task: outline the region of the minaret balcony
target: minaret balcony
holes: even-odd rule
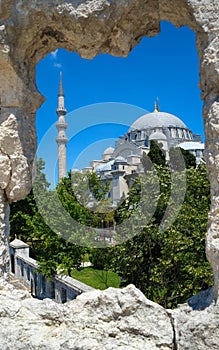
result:
[[[62,121],[59,121],[56,123],[56,127],[57,129],[62,128],[63,129],[67,129],[68,125],[66,122]]]
[[[56,110],[56,112],[58,116],[62,115],[66,115],[67,111],[64,107],[58,107]]]
[[[61,137],[59,136],[55,138],[57,139],[56,140],[57,144],[66,144],[68,142],[68,138],[65,136]]]

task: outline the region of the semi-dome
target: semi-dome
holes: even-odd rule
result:
[[[121,156],[118,156],[117,158],[116,156],[115,163],[120,163],[125,162],[126,163],[127,162],[125,158]]]
[[[167,137],[161,132],[154,132],[156,133],[152,133],[149,138],[151,140],[167,140]]]
[[[180,119],[172,114],[164,112],[160,112],[154,111],[156,112],[149,113],[142,116],[135,121],[131,126],[129,130],[130,133],[130,131],[147,129],[158,128],[156,127],[165,128],[172,127],[179,128],[188,129],[184,122]]]
[[[177,145],[176,147],[179,147],[189,151],[190,150],[196,150],[194,149],[200,150],[204,150],[204,143],[197,142],[191,141],[189,142],[183,142]]]
[[[101,164],[96,167],[96,171],[97,173],[100,172],[104,172],[109,171],[111,170],[111,166],[114,164],[114,160],[112,160],[104,164]]]
[[[102,153],[105,155],[109,155],[113,154],[114,150],[114,148],[110,146],[111,147],[106,148],[104,152]]]

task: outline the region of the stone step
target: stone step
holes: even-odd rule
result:
[[[30,288],[25,285],[19,280],[12,276],[11,275],[8,282],[11,284],[17,289],[25,290],[30,291]]]

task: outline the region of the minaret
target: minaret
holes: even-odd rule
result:
[[[58,107],[56,111],[56,112],[58,116],[58,121],[56,124],[56,126],[58,130],[58,135],[56,139],[56,141],[58,145],[58,181],[59,181],[64,177],[66,177],[66,144],[68,141],[66,134],[67,123],[65,121],[66,110],[64,104],[64,94],[62,78],[62,72],[60,72],[60,78],[58,96]]]

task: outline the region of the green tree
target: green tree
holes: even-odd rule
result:
[[[149,171],[152,170],[153,165],[151,161],[151,160],[146,153],[147,152],[143,152],[143,154],[141,160],[145,174]]]
[[[210,203],[210,189],[205,166],[200,166],[197,168],[190,168],[186,170],[187,178],[187,188],[185,199],[175,222],[165,231],[159,229],[161,215],[168,204],[169,198],[169,189],[171,186],[171,178],[170,173],[166,167],[164,167],[162,177],[160,174],[159,179],[162,185],[161,192],[158,196],[165,204],[164,208],[160,208],[159,216],[157,210],[150,223],[141,228],[140,222],[133,220],[137,226],[138,234],[121,245],[117,246],[113,252],[113,258],[112,267],[121,275],[124,284],[133,283],[150,299],[166,307],[173,307],[180,303],[185,302],[187,298],[199,291],[206,288],[212,284],[212,274],[210,266],[206,259],[205,250],[205,236],[207,228],[207,220]],[[179,171],[175,176],[181,176]]]
[[[96,228],[101,228],[113,226],[113,212],[109,200],[106,196],[109,190],[109,184],[103,184],[100,179],[99,176],[94,173],[73,173],[69,172],[67,177],[62,179],[62,180],[58,185],[56,190],[59,198],[63,206],[70,215],[78,222],[84,225]],[[91,206],[87,207],[89,203]]]
[[[32,218],[36,215],[38,211],[35,200],[34,195],[33,188],[25,199],[15,202],[10,205],[10,240],[12,240],[16,237],[32,245],[34,240],[33,233],[33,228],[31,224]],[[40,190],[38,191],[45,190],[51,185],[47,182],[45,174],[43,172],[45,165],[45,161],[41,158],[38,159],[35,165],[35,176],[34,183],[36,187]]]
[[[181,148],[172,147],[169,151],[170,163],[172,169],[174,170],[178,170],[178,171],[182,170],[186,167],[187,168],[191,167],[195,168],[196,166],[196,157],[190,152]]]
[[[165,165],[166,163],[165,154],[161,147],[159,145],[155,140],[151,140],[150,143],[150,150],[148,154],[148,156],[153,164],[154,165]]]
[[[90,261],[95,269],[102,270],[106,270],[110,268],[112,258],[111,255],[111,248],[94,248],[90,250]]]
[[[93,195],[96,200],[99,201],[105,198],[109,190],[109,186],[110,184],[108,181],[106,184],[102,182],[100,176],[95,173],[96,172],[92,172],[87,174],[89,182],[89,188]]]
[[[95,267],[114,270],[121,276],[123,286],[133,282],[149,298],[166,307],[172,307],[184,301],[193,294],[211,285],[212,279],[211,269],[205,255],[205,234],[207,227],[207,219],[210,203],[210,191],[205,166],[194,167],[190,166],[186,169],[187,187],[185,198],[174,224],[170,225],[166,231],[160,230],[160,225],[167,208],[170,204],[173,174],[179,180],[183,173],[177,169],[170,170],[166,165],[159,165],[155,163],[152,169],[146,171],[145,176],[137,178],[127,198],[123,199],[116,211],[106,210],[109,205],[105,197],[104,189],[98,189],[101,184],[98,179],[92,178],[93,185],[92,201],[96,192],[99,204],[104,210],[90,211],[81,201],[89,203],[90,199],[84,175],[77,175],[78,179],[74,178],[71,173],[59,183],[56,190],[50,190],[43,173],[44,163],[40,161],[36,175],[36,189],[41,194],[40,214],[35,203],[33,190],[25,200],[12,205],[11,218],[11,240],[16,236],[31,244],[35,257],[40,263],[40,269],[48,276],[52,276],[58,270],[64,273],[71,274],[72,269],[80,267],[81,259],[87,249],[72,243],[84,235],[84,242],[91,238],[86,233],[66,222],[64,217],[58,215],[58,200],[62,203],[63,208],[80,224],[94,227],[103,228],[116,223],[117,242],[124,242],[113,248],[96,249],[90,252],[91,259]],[[56,225],[58,234],[53,231],[43,220],[49,212],[50,222]],[[171,208],[173,214],[176,209],[173,202]],[[63,227],[67,234],[63,236]],[[17,230],[20,224],[22,229]],[[94,229],[94,238],[97,233]]]
[[[11,212],[10,219],[11,229],[10,238],[11,240],[17,237],[30,244],[31,248],[31,256],[38,260],[40,265],[39,270],[49,277],[55,274],[58,268],[59,272],[70,274],[72,269],[80,267],[81,257],[84,251],[84,248],[71,243],[62,237],[61,230],[63,225],[61,217],[57,217],[57,208],[56,197],[54,196],[55,190],[50,190],[49,185],[43,172],[45,164],[43,160],[39,159],[36,163],[35,179],[34,184],[34,190],[32,189],[29,195],[23,200],[11,205]],[[60,236],[56,233],[45,223],[44,219],[49,212],[51,221],[53,220],[60,229]],[[36,203],[36,196],[40,198],[40,203]],[[38,207],[40,204],[40,213]]]

